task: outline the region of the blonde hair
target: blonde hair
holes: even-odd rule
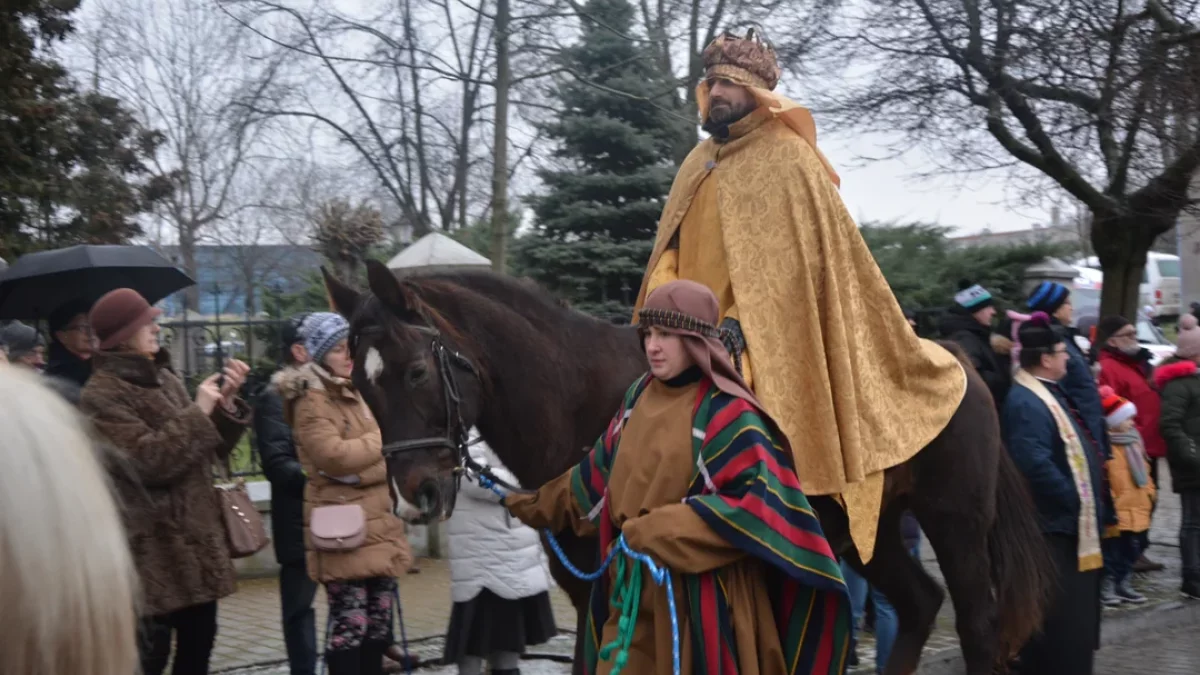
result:
[[[139,671],[135,604],[136,576],[123,527],[105,472],[75,410],[40,382],[38,376],[0,365],[0,453],[4,466],[0,473],[0,600],[0,673],[28,675],[129,675]]]

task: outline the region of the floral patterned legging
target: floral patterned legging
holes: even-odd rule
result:
[[[397,581],[393,578],[371,578],[369,579],[327,583],[326,588],[331,624],[326,651],[334,651],[354,649],[362,646],[364,640],[392,642],[392,626],[393,596]]]

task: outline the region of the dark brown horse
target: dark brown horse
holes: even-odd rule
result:
[[[439,273],[399,279],[382,264],[370,264],[368,293],[362,294],[327,276],[326,283],[334,308],[350,320],[355,363],[353,378],[381,425],[397,513],[416,523],[446,517],[452,512],[465,432],[474,425],[524,487],[538,487],[576,464],[605,427],[628,385],[647,369],[635,328],[610,325],[570,310],[533,284],[486,272]],[[955,608],[958,632],[969,675],[990,674],[1037,629],[1052,579],[1028,490],[1002,446],[996,412],[986,385],[968,364],[967,395],[944,431],[909,461],[886,472],[884,503],[873,559],[863,566],[850,540],[846,515],[832,498],[809,496],[832,546],[890,599],[899,614],[899,632],[886,672],[890,675],[914,672],[944,596],[943,590],[905,550],[898,521],[911,508],[935,551]],[[588,570],[599,560],[595,542],[563,534],[560,540],[575,565]],[[554,561],[553,574],[583,616],[588,589]]]

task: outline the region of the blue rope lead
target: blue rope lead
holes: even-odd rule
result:
[[[543,530],[552,549],[560,561],[569,572],[576,577],[582,580],[592,582],[599,578],[609,566],[618,552],[618,547],[612,547],[608,554],[596,571],[591,573],[585,573],[574,566],[565,553],[551,531],[548,528]]]
[[[593,582],[601,576],[612,562],[618,550],[630,558],[646,565],[656,585],[665,586],[668,598],[669,613],[672,633],[673,674],[681,675],[680,640],[676,604],[671,576],[668,571],[657,565],[648,555],[635,551],[628,546],[623,534],[618,537],[617,541],[596,571],[591,573],[584,573],[573,565],[550,530],[545,528],[543,532],[555,554],[566,569],[574,576],[582,580]],[[501,498],[508,497],[487,475],[478,474],[477,479],[480,486],[490,490]]]
[[[622,534],[618,539],[618,546],[627,556],[646,565],[654,582],[660,586],[665,586],[667,595],[672,633],[672,643],[673,671],[675,675],[680,675],[681,670],[680,653],[680,641],[676,605],[671,576],[668,571],[660,567],[646,554],[632,550]]]

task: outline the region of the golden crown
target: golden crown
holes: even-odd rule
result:
[[[704,49],[703,60],[706,70],[706,78],[724,78],[741,85],[773,90],[777,84],[781,74],[774,46],[759,26],[750,26],[742,37],[726,30]]]

